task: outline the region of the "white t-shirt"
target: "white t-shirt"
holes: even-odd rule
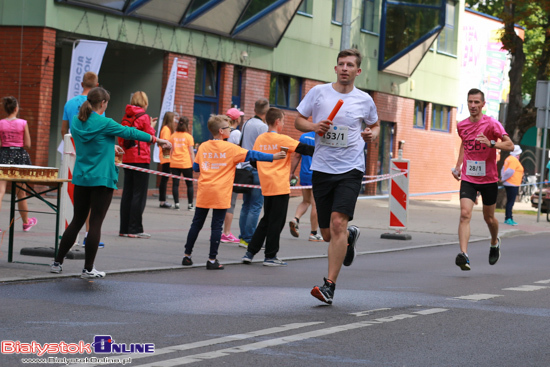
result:
[[[352,91],[346,94],[339,93],[332,87],[331,83],[316,86],[309,91],[297,108],[298,112],[305,117],[312,117],[314,124],[327,119],[338,100],[342,99],[344,103],[333,120],[333,126],[347,128],[347,137],[345,147],[337,146],[330,146],[321,144],[321,137],[315,134],[315,152],[313,156],[311,170],[332,174],[341,174],[355,169],[365,172],[365,164],[364,149],[365,143],[361,136],[362,122],[369,126],[375,124],[378,120],[377,109],[370,95],[354,87]]]
[[[237,129],[234,129],[230,134],[230,136],[227,141],[234,144],[239,145],[241,136],[241,131]]]

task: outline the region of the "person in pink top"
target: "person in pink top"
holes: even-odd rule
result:
[[[461,210],[458,234],[460,247],[460,252],[454,261],[464,272],[471,269],[470,262],[467,251],[470,234],[470,223],[474,204],[478,191],[481,195],[483,206],[483,214],[491,236],[491,245],[489,255],[489,264],[494,266],[500,257],[500,247],[501,241],[498,236],[499,222],[494,216],[498,192],[497,149],[511,151],[515,148],[513,143],[500,122],[493,118],[482,113],[482,109],[485,105],[484,93],[478,89],[470,89],[467,100],[470,116],[457,124],[457,130],[462,142],[456,165],[452,170],[454,178],[461,181],[460,190],[460,206]]]
[[[11,96],[2,98],[2,104],[6,113],[8,116],[0,121],[0,137],[2,146],[0,150],[0,164],[7,165],[31,165],[31,161],[28,152],[25,150],[31,148],[31,139],[28,126],[27,121],[22,119],[17,118],[19,110],[18,100]],[[26,197],[25,193],[21,190],[17,190],[16,194],[19,200],[18,205],[19,210],[23,223],[23,229],[25,232],[30,230],[33,226],[37,224],[37,219],[33,217],[28,218],[28,206],[26,200],[20,200]],[[0,181],[0,208],[6,189],[7,181]]]

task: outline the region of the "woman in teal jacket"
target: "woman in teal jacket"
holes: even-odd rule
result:
[[[71,130],[77,152],[72,181],[74,185],[74,215],[61,240],[58,252],[49,270],[53,273],[60,273],[65,256],[73,245],[81,228],[85,223],[90,212],[90,226],[85,248],[85,264],[81,277],[87,279],[104,277],[106,273],[95,270],[94,262],[100,240],[102,224],[110,204],[118,179],[118,169],[115,165],[115,145],[116,137],[153,143],[157,142],[162,146],[171,146],[169,142],[131,127],[126,127],[109,118],[101,116],[106,110],[110,96],[105,89],[98,87],[90,91],[78,114],[72,121]]]

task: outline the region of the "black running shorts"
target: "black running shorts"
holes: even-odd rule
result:
[[[330,174],[317,171],[313,171],[312,180],[312,190],[317,208],[318,220],[320,228],[330,228],[331,212],[336,212],[344,214],[348,216],[350,222],[353,218],[354,212],[358,196],[360,192],[363,173],[358,170],[354,169],[350,171],[342,174]]]
[[[461,181],[460,192],[460,199],[466,198],[471,200],[475,202],[477,196],[477,192],[481,193],[483,205],[490,206],[496,204],[498,192],[498,186],[497,182],[493,183],[485,184],[476,184],[465,181]]]

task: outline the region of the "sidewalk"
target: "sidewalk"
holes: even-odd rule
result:
[[[182,269],[183,249],[193,213],[184,209],[180,211],[158,208],[158,198],[149,198],[144,215],[144,230],[152,235],[151,240],[118,237],[120,199],[114,198],[103,226],[102,239],[106,247],[98,250],[95,267],[108,274],[139,271]],[[391,232],[388,228],[388,199],[371,200],[359,200],[356,209],[356,216],[352,223],[361,228],[361,236],[358,245],[358,254],[365,254],[431,246],[455,245],[455,249],[449,250],[451,259],[458,252],[457,231],[459,216],[458,200],[450,201],[425,201],[411,200],[407,233],[413,237],[408,241],[380,239],[381,234]],[[4,200],[0,223],[2,229],[0,247],[0,282],[47,279],[80,275],[84,260],[66,260],[61,274],[49,274],[51,258],[20,255],[21,248],[36,247],[53,247],[55,216],[37,213],[38,223],[30,232],[22,232],[20,219],[16,220],[15,227],[13,263],[8,263],[8,234],[9,202]],[[326,257],[328,244],[307,241],[310,228],[308,212],[300,221],[300,238],[291,237],[288,226],[282,231],[279,258],[291,261],[288,266],[293,266],[293,260],[317,257]],[[540,223],[536,223],[536,210],[532,209],[535,215],[515,214],[514,218],[520,225],[513,227],[502,224],[505,215],[497,212],[502,238],[550,231],[550,223],[546,221],[546,215],[541,215]],[[204,269],[209,249],[210,215],[198,238],[193,255],[194,267]],[[218,258],[223,265],[240,264],[245,251],[236,244],[221,244]],[[481,205],[474,207],[474,213],[471,225],[471,242],[488,239],[489,234],[481,212]],[[241,201],[238,199],[231,231],[237,236]],[[287,220],[291,220],[301,197],[290,198]],[[29,210],[46,211],[46,205],[35,200],[29,200]],[[531,210],[529,203],[516,203],[514,210]],[[82,246],[74,246],[73,251],[85,252]],[[259,253],[254,260],[263,261],[263,254]],[[231,271],[229,266],[223,271]],[[21,263],[38,263],[42,265]]]

